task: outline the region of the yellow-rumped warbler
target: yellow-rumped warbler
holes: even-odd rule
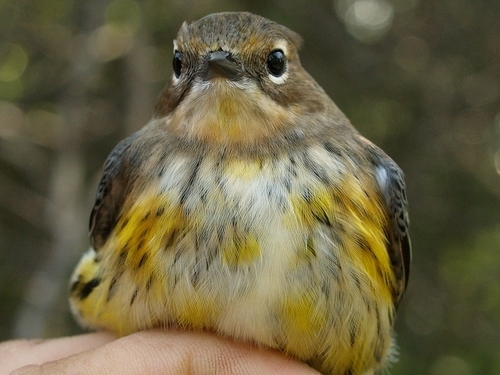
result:
[[[285,27],[250,13],[222,13],[210,15],[189,25],[184,22],[174,43],[173,77],[160,96],[153,118],[145,127],[120,143],[112,152],[105,165],[90,222],[91,249],[83,256],[71,280],[70,303],[75,316],[86,327],[111,330],[121,335],[155,326],[176,326],[206,330],[280,350],[306,362],[325,374],[372,374],[386,364],[394,350],[392,330],[396,310],[408,281],[410,254],[407,207],[403,172],[384,152],[360,135],[317,83],[303,69],[298,58],[301,36]]]

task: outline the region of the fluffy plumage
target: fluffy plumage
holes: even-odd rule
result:
[[[297,53],[302,40],[296,33],[267,19],[247,13],[219,13],[182,26],[174,45],[174,74],[159,99],[153,119],[144,128],[120,143],[112,152],[105,165],[90,223],[91,248],[81,260],[72,278],[70,300],[73,312],[85,327],[108,329],[124,334],[154,326],[176,326],[214,331],[223,335],[279,349],[302,360],[326,374],[370,374],[384,366],[394,351],[392,332],[395,313],[408,281],[410,254],[407,207],[403,172],[385,153],[360,135],[316,82],[303,70]]]

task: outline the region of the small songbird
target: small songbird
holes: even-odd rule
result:
[[[120,335],[157,326],[207,330],[224,336],[280,350],[302,360],[323,373],[333,375],[374,374],[394,358],[395,346],[392,332],[396,310],[407,285],[410,261],[407,204],[403,172],[384,152],[362,136],[301,65],[298,54],[301,43],[300,35],[266,18],[243,12],[212,14],[190,24],[183,24],[174,43],[173,76],[159,98],[152,121],[116,146],[105,163],[90,221],[91,248],[79,262],[71,281],[70,302],[73,313],[84,327],[110,330]]]

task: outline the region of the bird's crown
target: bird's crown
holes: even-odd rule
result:
[[[184,23],[181,28],[176,39],[177,45],[185,47],[189,47],[196,50],[204,49],[208,51],[221,49],[243,54],[261,51],[263,47],[268,46],[272,48],[275,42],[281,40],[285,41],[297,49],[301,46],[302,42],[301,36],[289,29],[277,23],[260,16],[245,12],[226,12],[208,15],[190,24]]]

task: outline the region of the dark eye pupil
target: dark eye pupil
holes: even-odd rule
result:
[[[274,76],[278,77],[282,75],[284,73],[285,69],[285,58],[284,54],[282,50],[273,50],[269,55],[267,59],[267,66],[270,73]]]
[[[182,67],[182,55],[179,51],[175,51],[174,53],[173,62],[173,67],[174,73],[177,79],[180,76]]]

